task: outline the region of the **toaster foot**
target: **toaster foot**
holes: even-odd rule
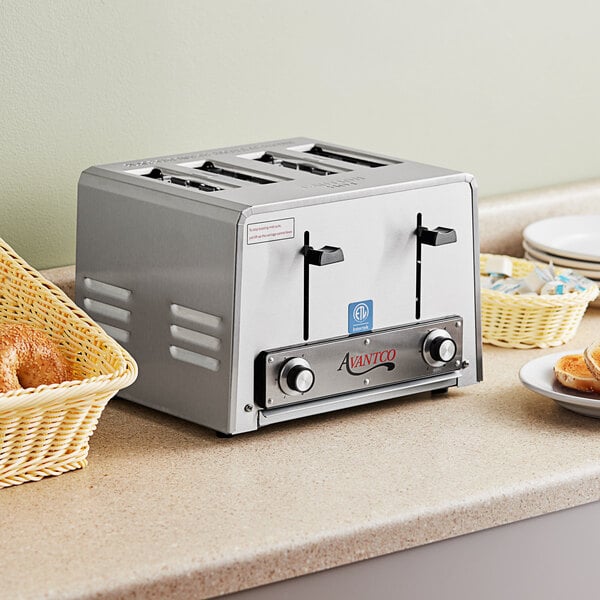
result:
[[[434,390],[431,391],[431,395],[434,396],[445,394],[447,394],[449,389],[449,387],[443,387],[445,388],[441,388]]]
[[[233,434],[216,431],[216,437],[221,438],[229,438],[233,437]]]

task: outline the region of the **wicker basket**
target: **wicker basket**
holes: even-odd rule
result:
[[[107,402],[118,390],[132,384],[137,375],[137,367],[132,358],[61,291],[24,262],[10,247],[0,240],[0,322],[15,322],[28,323],[43,330],[58,344],[70,363],[76,380],[59,384],[11,391],[0,395],[0,487],[8,487],[87,466],[88,441]]]
[[[523,349],[534,348],[547,348],[561,345],[573,338],[589,302],[594,300],[598,295],[598,287],[594,284],[582,292],[573,292],[563,295],[550,295],[528,296],[511,295],[486,289],[481,289],[481,313],[483,342],[498,346]],[[527,260],[509,257],[513,266],[513,277],[519,278],[524,277],[538,265],[547,266],[540,263],[534,263]],[[480,271],[483,275],[487,259],[490,255],[482,254],[480,258]]]

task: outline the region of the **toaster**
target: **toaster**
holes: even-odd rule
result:
[[[303,137],[90,167],[81,174],[78,188],[76,302],[135,357],[139,367],[138,381],[121,393],[122,397],[230,435],[302,417],[425,392],[441,392],[482,381],[476,182],[472,175]]]

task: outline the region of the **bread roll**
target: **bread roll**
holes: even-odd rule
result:
[[[569,388],[584,392],[590,392],[600,394],[600,379],[595,378],[585,362],[583,355],[579,354],[573,354],[560,357],[554,368],[556,379],[563,385]]]
[[[71,379],[71,370],[66,358],[62,355],[58,346],[42,331],[28,325],[16,324],[0,324],[0,394],[16,389],[29,388],[63,382]]]
[[[596,341],[585,349],[583,356],[586,364],[588,368],[591,373],[596,379],[600,380],[600,341]]]

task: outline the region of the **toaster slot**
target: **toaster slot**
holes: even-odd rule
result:
[[[310,173],[315,175],[324,176],[338,173],[338,171],[308,162],[300,162],[287,157],[268,152],[264,152],[260,157],[254,159],[254,160],[286,168]]]
[[[260,185],[275,183],[275,181],[263,178],[253,174],[241,171],[236,171],[230,167],[217,165],[212,161],[206,161],[201,165],[193,168],[200,170],[216,175],[233,178],[253,183],[262,184]]]
[[[392,161],[368,155],[341,150],[333,147],[320,144],[316,144],[307,149],[297,149],[303,152],[324,158],[340,161],[366,167],[375,168],[385,166],[392,164],[396,164],[400,161]]]
[[[169,173],[160,168],[154,168],[149,172],[141,175],[145,177],[158,180],[175,185],[191,188],[204,192],[212,192],[222,190],[223,188],[194,179],[183,176],[180,174],[175,174]]]

